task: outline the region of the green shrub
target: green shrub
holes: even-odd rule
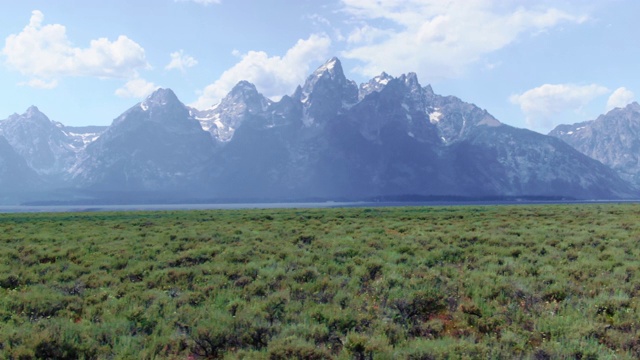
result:
[[[596,204],[590,205],[417,207],[362,209],[290,209],[272,210],[131,212],[64,214],[0,214],[0,358],[122,358],[337,359],[545,358],[584,359],[603,358],[633,359],[640,357],[640,291],[637,285],[640,227],[637,223],[640,207],[635,204]]]

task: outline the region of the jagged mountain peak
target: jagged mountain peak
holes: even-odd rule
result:
[[[255,85],[248,81],[244,80],[240,81],[234,86],[230,92],[230,95],[235,94],[251,94],[249,95],[257,94],[258,92],[255,86]]]
[[[611,110],[606,114],[604,114],[608,116],[611,115],[621,115],[625,114],[630,115],[634,113],[640,113],[640,105],[639,103],[634,101],[623,107],[618,107]]]
[[[384,88],[388,83],[394,79],[393,77],[384,72],[383,71],[380,75],[376,76],[370,80],[366,83],[361,84],[359,88],[359,98],[362,99],[366,96],[374,92],[378,92]]]
[[[640,112],[640,105],[637,101],[633,101],[625,106],[621,108],[627,110],[631,111]]]
[[[227,96],[220,101],[214,108],[227,107],[234,106],[234,104],[241,103],[246,104],[250,112],[254,112],[261,108],[263,110],[272,102],[260,94],[257,90],[254,84],[244,80],[237,83],[232,89]]]
[[[355,82],[346,79],[340,61],[335,57],[329,60],[319,67],[307,78],[303,87],[297,89],[293,97],[303,103],[303,117],[302,121],[305,126],[309,126],[313,124],[318,124],[315,119],[324,119],[323,122],[333,117],[344,109],[350,107],[358,101],[359,95],[358,87]]]
[[[144,101],[132,107],[114,120],[112,124],[103,135],[104,136],[119,132],[122,129],[126,129],[130,127],[137,127],[144,123],[154,123],[154,126],[159,126],[179,132],[196,132],[202,129],[191,113],[190,109],[180,101],[172,90],[160,88],[147,97]]]
[[[304,95],[307,95],[314,90],[318,83],[323,82],[335,83],[342,86],[347,85],[351,85],[352,82],[346,79],[340,60],[335,57],[333,57],[315,70],[306,80],[304,85],[301,90]]]
[[[435,94],[431,85],[427,85],[424,87],[423,88],[426,94],[430,95],[432,95],[430,96],[435,95]]]
[[[180,100],[178,99],[176,95],[171,89],[167,88],[159,88],[150,95],[141,103],[141,107],[146,111],[149,107],[158,106],[165,106],[171,104],[181,104]]]
[[[202,128],[190,111],[177,97],[171,89],[158,89],[142,102],[130,108],[113,121],[112,125],[97,139],[87,146],[81,158],[68,170],[72,180],[81,186],[96,189],[138,190],[145,189],[163,190],[172,189],[188,189],[191,180],[195,177],[204,162],[208,159],[214,148],[212,139]]]
[[[169,88],[160,88],[156,90],[150,95],[146,98],[154,101],[171,100],[176,99],[177,101],[177,97],[173,91]]]
[[[12,121],[15,129],[25,129],[24,135],[15,131],[10,144],[38,174],[59,176],[61,184],[89,191],[152,191],[234,199],[367,198],[372,196],[423,195],[489,196],[504,195],[529,195],[593,197],[609,197],[632,193],[618,176],[598,162],[590,160],[559,141],[531,132],[503,126],[485,110],[452,96],[435,95],[431,86],[421,87],[415,72],[394,77],[384,72],[359,87],[345,77],[341,62],[335,56],[318,67],[292,97],[285,96],[278,103],[267,100],[249,81],[240,81],[218,104],[207,110],[190,109],[182,103],[171,89],[159,89],[118,117],[108,129],[87,146],[56,145],[48,132],[36,132],[40,125],[34,121]],[[635,103],[613,112],[640,114],[640,105]],[[620,125],[619,137],[632,140],[640,137]],[[35,106],[26,112],[36,117],[40,112]],[[618,116],[620,124],[631,116]],[[59,133],[73,132],[63,128]]]
[[[626,106],[625,108],[629,109],[633,111],[640,112],[640,104],[638,102],[634,101]]]
[[[634,102],[623,107],[615,108],[593,120],[572,124],[565,124],[559,125],[548,134],[559,138],[584,154],[601,162],[617,171],[621,177],[640,187],[640,139],[640,104]]]
[[[77,144],[74,139],[74,135],[65,133],[63,124],[51,120],[35,106],[30,106],[22,115],[15,114],[0,123],[0,131],[17,153],[23,157],[29,166],[39,174],[58,176],[63,173],[65,169],[75,158],[76,153],[82,148],[84,144]]]
[[[32,117],[30,116],[44,115],[39,109],[37,106],[33,105],[32,105],[26,110],[25,115],[28,116]]]
[[[409,72],[409,73],[401,75],[399,79],[410,89],[412,90],[416,89],[416,90],[421,88],[417,75],[415,72]]]
[[[34,121],[42,125],[48,125],[53,122],[43,113],[36,106],[32,105],[21,115],[16,113],[11,116],[6,120],[15,121]]]
[[[599,116],[594,120],[588,121],[581,123],[570,125],[560,125],[549,133],[553,136],[557,133],[567,132],[568,135],[577,135],[580,130],[589,129],[593,132],[597,127],[599,132],[606,130],[610,131],[616,129],[616,131],[623,133],[628,130],[626,127],[632,124],[640,125],[640,105],[636,102],[632,102],[623,107],[614,108],[606,113]],[[583,130],[580,135],[584,136],[585,134]],[[568,134],[568,132],[574,130],[572,134]]]
[[[257,116],[262,114],[272,105],[271,101],[258,92],[254,84],[244,80],[237,83],[227,95],[211,108],[207,110],[190,109],[193,115],[200,123],[202,129],[210,133],[213,138],[219,143],[227,143],[233,137],[235,130],[243,123],[246,116],[249,115]]]
[[[14,146],[21,141],[16,138],[16,134],[20,133],[24,136],[33,137],[37,134],[45,138],[54,133],[59,133],[64,126],[60,123],[51,120],[35,106],[31,106],[22,114],[15,113],[0,123],[0,132],[6,135],[10,143]],[[63,134],[57,134],[53,137],[59,137]]]
[[[337,57],[333,57],[319,67],[314,73],[314,75],[323,74],[327,73],[333,78],[345,78],[341,62]]]

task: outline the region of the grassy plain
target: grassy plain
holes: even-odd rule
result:
[[[640,357],[640,204],[595,204],[581,205],[437,207],[136,212],[0,214],[0,357],[11,359],[53,358],[58,359],[183,358],[270,359],[501,359],[631,359]]]

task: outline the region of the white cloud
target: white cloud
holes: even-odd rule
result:
[[[370,44],[374,43],[378,39],[383,38],[390,34],[388,32],[368,25],[364,25],[355,29],[350,33],[346,39],[348,43],[357,44]]]
[[[240,56],[240,61],[226,71],[212,84],[205,87],[200,97],[191,106],[202,109],[211,107],[227,94],[239,81],[246,80],[253,83],[261,93],[268,97],[275,99],[285,94],[293,91],[295,87],[303,82],[310,70],[310,63],[327,59],[331,41],[326,35],[313,35],[305,40],[300,40],[282,56],[270,56],[262,51],[250,51],[245,54],[234,52],[234,56]]]
[[[609,97],[607,103],[607,111],[611,110],[618,107],[622,108],[635,100],[635,96],[633,92],[629,90],[624,87],[620,87],[613,92]]]
[[[502,65],[502,61],[498,61],[496,62],[485,62],[484,67],[484,69],[490,71],[495,69],[501,66]]]
[[[67,37],[65,26],[58,24],[43,25],[44,14],[40,11],[34,10],[27,26],[19,34],[12,34],[7,37],[2,52],[7,66],[31,78],[27,84],[54,84],[57,78],[65,76],[90,76],[104,78],[128,78],[136,75],[137,69],[149,67],[145,57],[145,51],[141,46],[124,35],[119,36],[114,42],[104,38],[92,40],[87,48],[74,47]]]
[[[18,83],[18,85],[23,86],[27,86],[39,89],[51,89],[55,88],[59,84],[57,80],[46,81],[41,79],[34,78],[27,82],[22,82]]]
[[[184,72],[186,68],[192,67],[198,64],[197,60],[191,56],[184,54],[182,48],[181,50],[174,52],[170,54],[171,60],[168,65],[164,66],[166,70],[176,69]]]
[[[331,22],[325,17],[318,14],[312,14],[307,16],[307,19],[311,20],[314,25],[323,25],[321,26],[331,27]]]
[[[359,60],[364,64],[354,70],[368,76],[378,75],[382,70],[392,73],[402,73],[410,69],[430,78],[444,78],[460,76],[468,66],[490,53],[511,44],[524,34],[543,32],[562,23],[580,23],[587,20],[586,16],[574,15],[552,8],[543,9],[538,5],[531,9],[519,2],[517,8],[500,0],[380,0],[376,1],[362,0],[342,0],[344,12],[351,15],[359,24],[347,38],[351,47],[341,55],[347,58]]]
[[[149,95],[154,91],[160,87],[151,82],[149,82],[141,78],[137,77],[126,82],[124,86],[116,90],[115,93],[117,96],[127,98],[144,98]]]
[[[525,115],[528,126],[532,129],[544,132],[551,129],[555,125],[554,121],[560,120],[556,117],[566,111],[579,111],[597,97],[608,93],[611,91],[605,87],[594,84],[588,85],[560,84],[544,84],[544,85],[531,89],[521,94],[512,95],[509,100],[514,104],[518,105]]]

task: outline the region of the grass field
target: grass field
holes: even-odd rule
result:
[[[640,357],[640,224],[640,204],[596,204],[578,205],[311,209],[21,214],[0,214],[0,357],[11,359],[53,358],[58,359],[214,358],[241,359],[488,359],[632,359]]]

